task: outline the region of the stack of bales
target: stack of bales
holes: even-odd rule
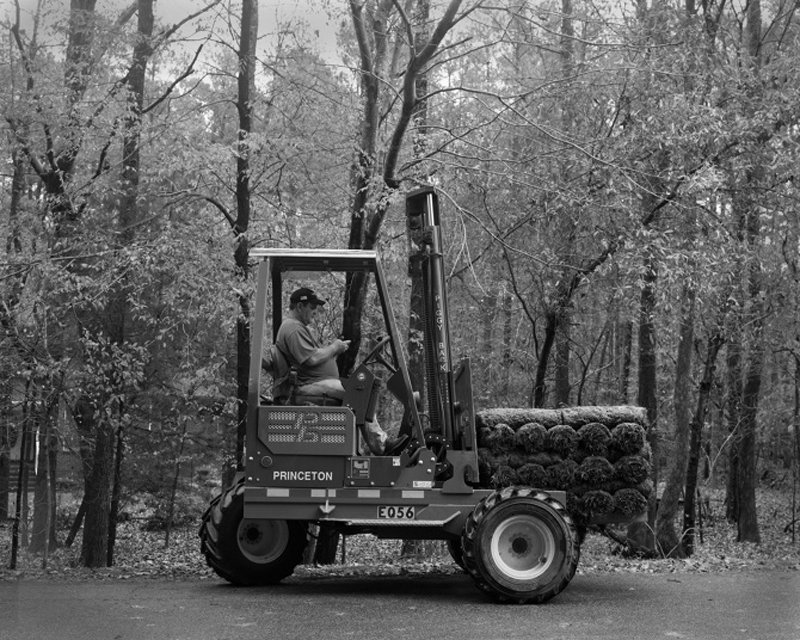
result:
[[[638,407],[618,406],[614,407],[578,407],[555,410],[535,409],[488,409],[475,414],[478,432],[480,484],[485,487],[500,488],[516,484],[567,491],[567,507],[579,523],[588,523],[595,519],[604,519],[613,514],[628,517],[644,512],[654,489],[650,475],[650,449],[646,439],[647,420],[645,410]]]

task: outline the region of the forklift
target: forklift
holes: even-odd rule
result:
[[[496,490],[481,486],[469,358],[452,362],[439,204],[436,190],[426,187],[410,192],[405,200],[409,224],[424,231],[419,255],[423,268],[424,297],[425,407],[412,384],[380,257],[374,251],[265,248],[252,248],[250,255],[258,264],[250,365],[244,473],[239,473],[233,485],[213,500],[204,515],[200,529],[201,549],[210,567],[223,579],[237,585],[270,585],[287,578],[302,561],[309,537],[309,525],[325,525],[344,535],[369,534],[386,539],[444,540],[454,561],[470,575],[479,589],[499,602],[541,603],[559,594],[574,577],[581,549],[577,529],[566,507],[566,492],[538,487],[514,486]],[[278,349],[271,347],[273,374],[278,383],[271,400],[262,398],[262,361],[270,317],[273,344],[283,315],[284,281],[305,273],[360,274],[372,284],[379,300],[385,333],[343,382],[346,391],[340,404],[297,394]],[[363,455],[359,447],[359,429],[373,418],[380,394],[390,393],[402,407],[400,433],[407,445],[391,455]]]

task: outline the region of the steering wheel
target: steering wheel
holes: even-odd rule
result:
[[[384,350],[391,340],[391,336],[386,336],[379,340],[375,347],[363,358],[362,363],[365,365],[369,365],[375,363],[379,363],[388,369],[392,373],[396,372],[397,368],[394,364],[389,362],[384,354]]]

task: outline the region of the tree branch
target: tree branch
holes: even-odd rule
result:
[[[202,43],[197,50],[192,60],[186,70],[169,85],[159,98],[158,98],[147,107],[142,109],[142,115],[146,114],[164,101],[172,92],[178,84],[189,76],[194,72],[194,65],[198,59],[203,47]]]

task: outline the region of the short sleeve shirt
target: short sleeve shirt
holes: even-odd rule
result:
[[[277,334],[276,343],[288,359],[289,365],[297,370],[297,384],[301,386],[322,380],[339,378],[338,368],[335,359],[330,359],[313,367],[304,364],[311,355],[321,346],[311,333],[307,326],[293,318],[287,318],[282,323]]]

